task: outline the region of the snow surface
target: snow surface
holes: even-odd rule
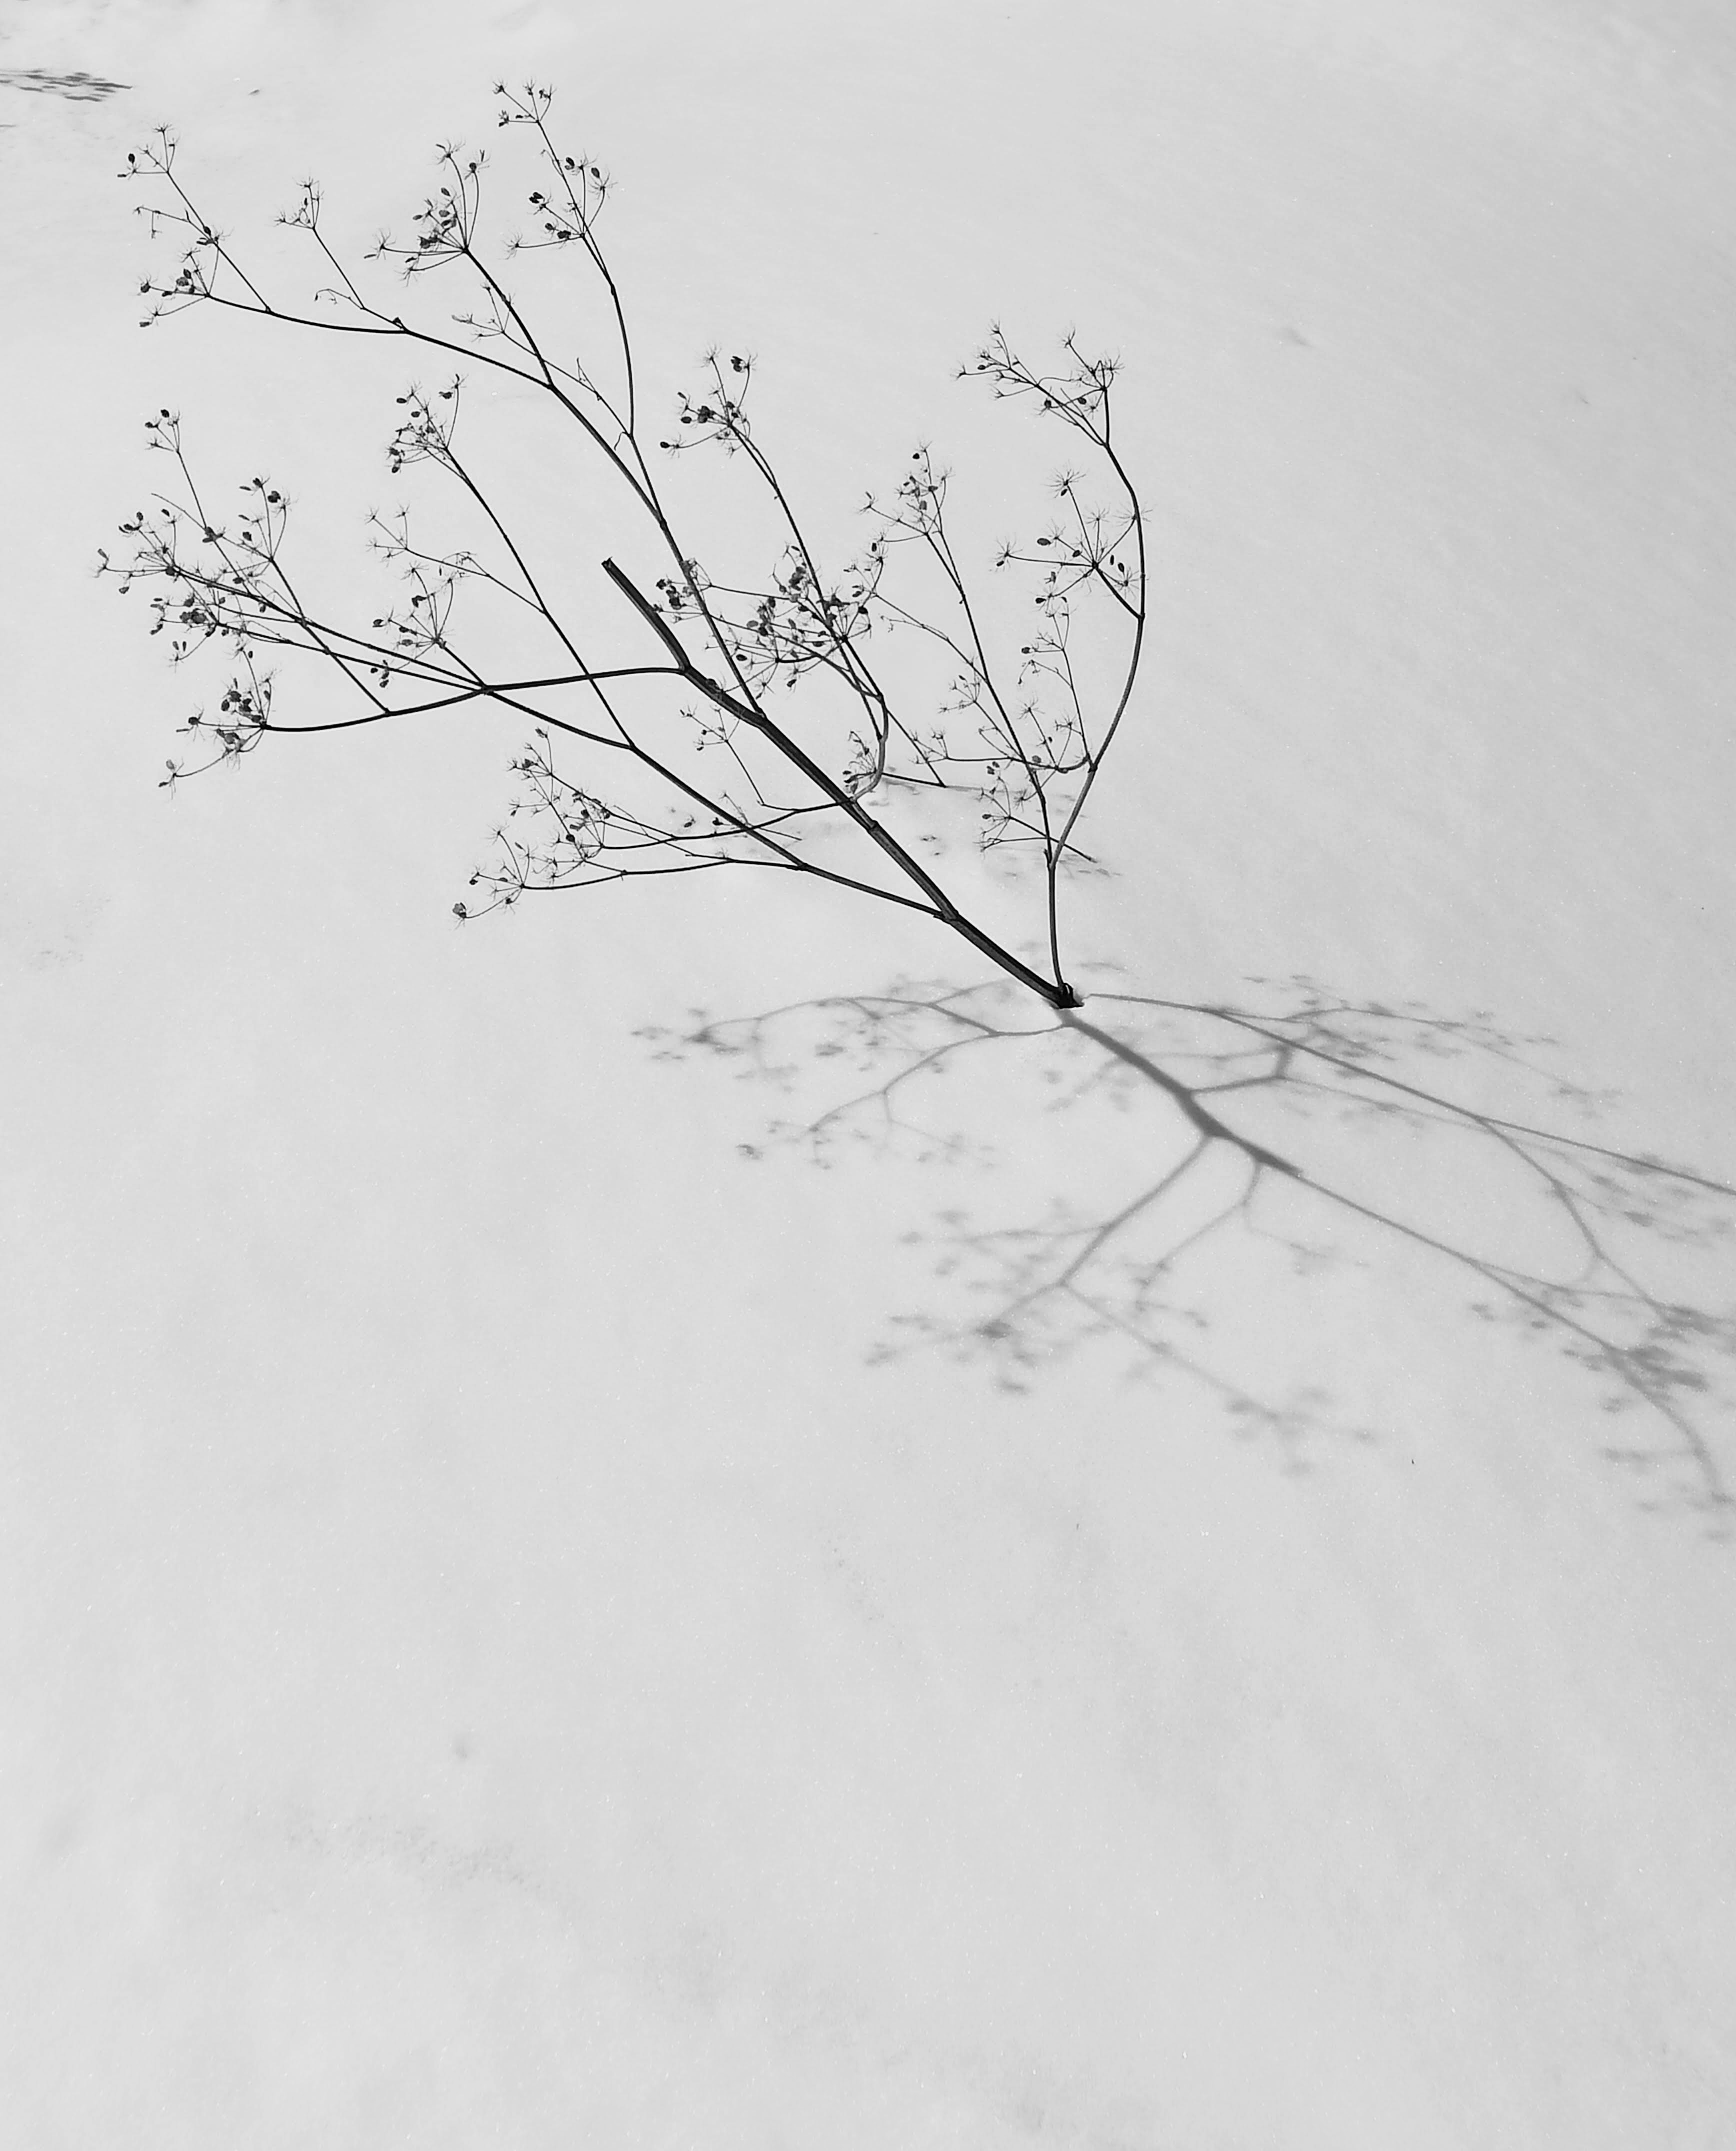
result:
[[[401,370],[210,318],[134,328],[147,247],[115,169],[159,119],[230,224],[261,233],[311,169],[357,238],[414,206],[438,136],[488,134],[494,76],[553,81],[560,118],[617,175],[610,234],[652,382],[671,394],[710,342],[760,354],[759,412],[829,543],[924,438],[976,489],[984,544],[1032,512],[1052,445],[949,378],[993,317],[1030,349],[1069,325],[1126,358],[1119,424],[1151,509],[1156,635],[1140,701],[1089,828],[1111,877],[1081,883],[1069,918],[1082,975],[1131,993],[1229,999],[1262,974],[1557,1037],[1546,1065],[1612,1101],[1596,1136],[1732,1179],[1736,478],[1729,204],[1736,199],[1736,20],[1700,0],[1166,0],[636,8],[477,0],[34,0],[0,11],[8,407],[3,879],[5,1934],[0,1960],[0,2133],[20,2147],[1076,2147],[1099,2151],[1626,2151],[1736,2143],[1736,1557],[1672,1463],[1612,1460],[1598,1383],[1544,1346],[1478,1322],[1427,1251],[1275,1204],[1269,1221],[1355,1260],[1298,1278],[1252,1233],[1211,1242],[1192,1289],[1207,1380],[1106,1339],[1050,1337],[1021,1387],[983,1353],[874,1355],[903,1314],[970,1312],[935,1260],[950,1211],[1015,1226],[1143,1186],[1177,1139],[1157,1103],[1067,1093],[1066,1041],[1025,1041],[925,1109],[996,1153],[988,1167],[846,1144],[828,1172],[765,1131],[862,1087],[797,1021],[792,1092],[636,1034],[919,978],[974,984],[944,936],[809,888],[739,876],[595,893],[459,930],[449,908],[505,799],[512,732],[475,726],[281,749],[170,796],[153,788],[193,693],[90,564],[150,483],[139,421],[173,405],[207,465],[290,481],[336,574],[351,571]],[[1370,1197],[1505,1222],[1473,1163],[1369,1137]],[[610,541],[599,503],[527,458],[524,510],[584,574]],[[1696,1304],[1728,1303],[1728,1254],[1647,1247]],[[1507,1075],[1475,1057],[1434,1073],[1508,1111]],[[1698,1421],[1727,1473],[1736,1447],[1715,1386]],[[79,97],[7,77],[31,69],[126,85]],[[1012,886],[963,860],[961,883],[1015,918]]]

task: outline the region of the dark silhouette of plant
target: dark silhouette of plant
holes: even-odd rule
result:
[[[964,1157],[973,1147],[958,1130],[939,1131],[915,1116],[923,1080],[1018,1041],[1051,1041],[1059,1104],[1107,1086],[1121,1106],[1156,1097],[1172,1137],[1132,1185],[1097,1207],[1069,1192],[1045,1216],[1011,1224],[975,1222],[966,1209],[944,1210],[936,1236],[940,1273],[979,1310],[963,1318],[929,1312],[896,1318],[883,1358],[920,1345],[990,1356],[1005,1387],[1021,1389],[1045,1365],[1092,1339],[1121,1339],[1149,1364],[1172,1367],[1207,1384],[1244,1430],[1278,1440],[1292,1455],[1331,1420],[1330,1398],[1315,1384],[1273,1401],[1213,1362],[1204,1347],[1212,1318],[1189,1298],[1189,1261],[1227,1232],[1262,1240],[1302,1274],[1357,1259],[1343,1235],[1300,1237],[1311,1226],[1361,1227],[1427,1257],[1475,1316],[1515,1325],[1570,1357],[1596,1377],[1605,1411],[1645,1418],[1663,1431],[1663,1446],[1641,1436],[1604,1453],[1644,1474],[1721,1532],[1736,1520],[1735,1506],[1705,1422],[1736,1403],[1736,1305],[1706,1305],[1696,1254],[1731,1239],[1733,1188],[1652,1156],[1621,1150],[1455,1096],[1450,1079],[1436,1071],[1450,1062],[1464,1088],[1541,1091],[1588,1121],[1604,1102],[1551,1075],[1534,1054],[1554,1041],[1509,1035],[1487,1015],[1439,1017],[1419,1005],[1346,1002],[1306,978],[1253,983],[1258,992],[1237,1003],[1185,1002],[1124,992],[1093,993],[1101,1023],[1073,1009],[1023,1021],[1010,995],[994,984],[964,988],[908,984],[884,993],[838,995],[747,1017],[647,1033],[666,1056],[695,1052],[740,1060],[744,1073],[788,1087],[817,1062],[840,1059],[868,1080],[809,1119],[773,1124],[823,1163],[843,1141],[901,1144],[928,1161]],[[1475,1183],[1475,1214],[1448,1222],[1440,1189],[1423,1190],[1409,1205],[1391,1192],[1420,1177]],[[1673,1266],[1678,1276],[1667,1287],[1646,1273]],[[1433,1148],[1432,1173],[1420,1176],[1420,1154]]]
[[[655,575],[604,559],[600,589],[625,637],[619,650],[595,655],[599,606],[570,607],[570,563],[546,561],[459,441],[464,375],[403,392],[388,468],[428,463],[456,485],[476,522],[479,549],[423,549],[405,511],[373,518],[373,544],[402,574],[400,600],[363,619],[329,618],[307,599],[291,565],[284,493],[256,475],[230,514],[194,477],[177,416],[165,408],[148,421],[148,444],[175,464],[180,486],[122,524],[133,554],[102,569],[154,587],[154,623],[179,665],[215,640],[235,667],[215,714],[188,721],[203,759],[170,762],[167,782],[255,752],[267,737],[347,730],[468,706],[529,719],[530,739],[513,766],[519,795],[459,917],[628,876],[751,866],[809,875],[934,919],[1053,1007],[1076,1004],[1062,963],[1059,892],[1080,817],[1131,702],[1145,637],[1145,561],[1139,501],[1111,435],[1112,361],[1086,357],[1070,335],[1062,372],[1039,373],[995,330],[965,368],[1002,398],[1025,398],[1085,444],[1113,504],[1097,506],[1075,472],[1056,478],[1057,517],[1029,546],[1003,545],[995,564],[1030,578],[1028,629],[1005,653],[955,550],[947,518],[948,474],[920,448],[890,495],[867,499],[871,534],[857,559],[828,572],[748,413],[754,360],[711,355],[701,390],[682,395],[666,437],[648,444],[624,298],[598,234],[610,185],[600,164],[559,149],[546,124],[551,92],[498,89],[500,125],[528,135],[539,171],[530,232],[492,244],[483,237],[484,156],[442,147],[439,180],[403,244],[383,235],[371,253],[413,285],[436,275],[462,281],[470,303],[431,326],[375,302],[325,240],[321,190],[310,180],[282,223],[303,233],[331,277],[303,307],[278,302],[181,185],[170,132],[129,157],[125,176],[154,184],[150,229],[180,234],[185,248],[172,280],[144,282],[147,324],[199,306],[463,358],[539,392],[548,418],[576,434],[620,491],[623,538],[662,563]],[[1044,969],[1036,968],[964,909],[919,858],[924,794],[971,799],[981,845],[1033,847],[1042,862]],[[707,445],[741,460],[777,519],[782,549],[767,575],[731,580],[709,569],[677,529],[656,464]],[[563,251],[589,281],[593,352],[566,363],[504,276],[504,261]],[[292,723],[278,712],[266,654],[281,650],[314,658],[344,686],[348,713]],[[879,647],[902,629],[946,674],[938,715],[914,716],[910,693],[888,680]],[[1075,630],[1088,601],[1118,624],[1125,646],[1098,696]],[[487,635],[459,636],[460,595],[511,618],[510,669],[488,661]],[[906,563],[926,574],[927,591],[907,589]]]

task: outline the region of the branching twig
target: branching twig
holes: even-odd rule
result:
[[[124,177],[154,185],[143,213],[184,250],[170,279],[144,281],[147,325],[203,304],[322,335],[391,338],[420,353],[456,354],[534,392],[621,488],[629,524],[670,564],[647,585],[611,555],[602,574],[655,640],[655,658],[590,653],[612,620],[571,615],[569,564],[546,564],[509,516],[481,454],[456,446],[465,377],[405,391],[387,459],[392,475],[426,463],[453,483],[478,526],[478,543],[446,551],[412,539],[407,510],[372,519],[377,550],[401,569],[404,595],[365,622],[329,616],[305,600],[289,569],[283,495],[256,477],[243,514],[226,522],[201,501],[173,412],[151,420],[151,444],[173,456],[182,486],[123,524],[134,553],[102,571],[154,587],[155,629],[170,628],[175,663],[215,641],[235,666],[216,722],[196,711],[187,729],[215,745],[203,760],[170,762],[168,782],[256,750],[267,733],[337,732],[444,709],[506,710],[532,719],[534,744],[512,763],[530,835],[501,828],[499,860],[472,878],[487,900],[455,906],[461,917],[600,880],[728,864],[802,873],[925,914],[1055,1009],[1078,1005],[1063,964],[1058,888],[1080,813],[1133,692],[1145,629],[1144,558],[1139,502],[1111,438],[1111,361],[1086,358],[1070,336],[1065,372],[1040,376],[997,331],[967,368],[1004,397],[1031,397],[1087,443],[1108,472],[1118,504],[1111,513],[1087,506],[1071,473],[1057,482],[1068,519],[999,561],[1035,572],[1038,625],[1004,662],[992,653],[988,610],[956,554],[944,516],[945,478],[921,449],[888,507],[868,497],[875,530],[862,558],[828,576],[780,472],[747,412],[754,362],[712,354],[704,392],[682,395],[663,450],[671,458],[707,443],[741,458],[777,514],[784,549],[767,580],[715,580],[679,532],[640,434],[639,376],[621,290],[598,234],[611,185],[600,164],[559,149],[549,129],[549,90],[498,88],[500,127],[524,132],[544,179],[525,196],[538,228],[495,238],[484,229],[488,159],[446,144],[407,240],[382,234],[367,258],[396,267],[407,284],[443,275],[467,286],[470,302],[436,321],[412,320],[370,292],[326,237],[323,191],[310,179],[280,223],[311,244],[323,279],[306,301],[281,300],[187,191],[168,129],[129,158]],[[1036,844],[1044,863],[1043,969],[965,909],[917,855],[924,837],[869,803],[909,799],[912,790],[971,797],[981,844]],[[592,276],[605,303],[604,351],[566,362],[504,275],[508,262],[564,251]],[[870,648],[874,637],[914,624],[959,666],[937,725],[902,709]],[[275,711],[265,651],[318,660],[360,708],[289,724]],[[1075,608],[1095,595],[1128,641],[1100,723],[1076,654]],[[459,633],[460,598],[511,612],[527,660],[502,677]],[[889,588],[892,554],[910,544],[938,582],[941,620]],[[543,744],[559,731],[596,766],[558,777]],[[813,716],[786,714],[797,688],[812,688]],[[955,737],[947,720],[969,713],[970,736]]]

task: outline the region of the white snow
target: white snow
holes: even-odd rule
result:
[[[938,1275],[949,1211],[1006,1227],[1131,1200],[1176,1152],[1161,1101],[1062,1095],[1086,1065],[1069,1040],[1031,1040],[927,1088],[918,1116],[972,1135],[987,1165],[845,1143],[828,1172],[765,1132],[863,1087],[797,1020],[789,1095],[703,1054],[660,1060],[640,1029],[980,972],[939,934],[807,885],[742,876],[596,891],[459,930],[449,911],[508,797],[512,729],[458,722],[270,751],[169,796],[154,787],[198,696],[90,566],[154,482],[140,421],[166,404],[219,479],[267,468],[297,495],[311,574],[357,577],[402,362],[210,317],[135,328],[147,243],[116,169],[165,119],[203,199],[275,261],[271,216],[311,170],[352,243],[413,209],[440,136],[493,140],[493,78],[550,80],[561,125],[615,172],[610,235],[655,392],[671,397],[709,343],[758,354],[758,420],[826,540],[929,438],[984,548],[1038,512],[1055,443],[949,377],[995,317],[1031,353],[1065,327],[1123,356],[1117,425],[1149,507],[1156,625],[1140,700],[1087,827],[1112,875],[1073,893],[1073,960],[1092,987],[1217,1001],[1284,975],[1557,1038],[1543,1065],[1614,1101],[1594,1123],[1479,1060],[1412,1068],[1450,1092],[1732,1180],[1736,483],[1728,203],[1736,199],[1736,20],[1699,0],[1178,0],[597,8],[493,1],[38,0],[0,18],[8,488],[0,897],[3,1289],[2,2133],[30,2151],[604,2145],[1115,2151],[1715,2151],[1736,2113],[1736,1543],[1708,1526],[1678,1455],[1645,1472],[1604,1455],[1612,1432],[1670,1450],[1548,1346],[1475,1320],[1451,1266],[1278,1189],[1264,1220],[1354,1260],[1299,1278],[1270,1241],[1220,1234],[1189,1276],[1203,1380],[1077,1332],[1010,1389],[985,1354],[873,1356],[903,1315],[969,1313],[969,1268]],[[1525,1241],[1551,1227],[1470,1147],[1278,1116],[1246,1121],[1407,1216]],[[607,500],[558,463],[524,459],[509,479],[541,538],[589,578],[613,529]],[[1698,1306],[1728,1307],[1729,1256],[1635,1235],[1635,1257]],[[1036,930],[1014,883],[964,858],[949,868],[1016,934]],[[85,100],[5,83],[33,68],[127,85]],[[731,544],[730,487],[694,475],[709,548]],[[1728,1475],[1736,1445],[1715,1384],[1696,1421]],[[1229,1389],[1299,1419],[1238,1421]]]

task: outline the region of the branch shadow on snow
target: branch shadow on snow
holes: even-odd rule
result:
[[[1430,1306],[1512,1329],[1582,1369],[1600,1406],[1625,1436],[1602,1453],[1639,1479],[1648,1506],[1687,1509],[1721,1536],[1736,1526],[1736,1504],[1709,1430],[1736,1395],[1736,1306],[1713,1303],[1708,1253],[1728,1243],[1736,1222],[1736,1190],[1658,1156],[1622,1151],[1561,1124],[1593,1125],[1610,1103],[1550,1072],[1548,1041],[1506,1030],[1485,1012],[1442,1017],[1418,1005],[1341,999],[1312,979],[1252,980],[1245,1000],[1193,1004],[1127,992],[1035,1019],[1004,983],[960,989],[924,982],[645,1033],[663,1057],[726,1057],[747,1078],[773,1084],[810,1109],[817,1070],[840,1060],[858,1086],[827,1104],[773,1122],[769,1139],[800,1146],[822,1165],[860,1146],[989,1175],[999,1191],[1017,1180],[1015,1214],[984,1217],[983,1203],[949,1204],[907,1236],[932,1249],[946,1305],[894,1317],[876,1359],[928,1349],[988,1363],[1003,1388],[1030,1389],[1045,1366],[1118,1341],[1132,1370],[1180,1375],[1204,1386],[1239,1432],[1273,1442],[1291,1469],[1322,1436],[1380,1437],[1313,1375],[1290,1380],[1260,1342],[1287,1325],[1307,1335],[1333,1278],[1400,1263],[1426,1277]],[[1010,1087],[1030,1083],[1065,1118],[1034,1165],[984,1139],[986,1113],[1000,1124]],[[969,1101],[936,1117],[934,1079],[975,1070]],[[1118,1116],[1113,1136],[1097,1128],[1074,1144],[1078,1115]],[[1263,1314],[1249,1303],[1300,1291],[1301,1300]],[[1225,1347],[1224,1310],[1233,1304],[1243,1334]]]
[[[82,70],[52,71],[38,68],[0,68],[0,88],[10,88],[32,93],[58,95],[77,101],[97,102],[131,87],[128,84],[108,80]]]

